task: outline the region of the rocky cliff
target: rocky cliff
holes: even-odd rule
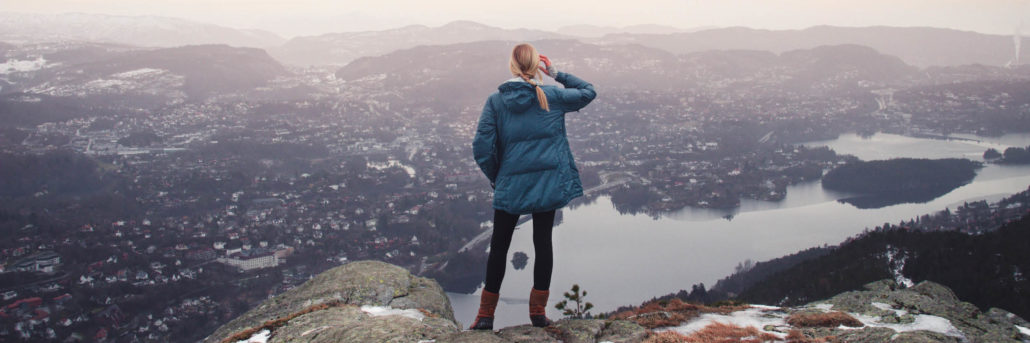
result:
[[[933,282],[923,282],[905,290],[889,279],[869,284],[863,290],[843,293],[832,298],[793,308],[746,305],[711,307],[676,301],[646,304],[634,310],[615,314],[606,319],[565,319],[544,330],[526,325],[504,328],[494,332],[463,331],[454,318],[448,298],[435,281],[414,276],[399,267],[377,261],[363,261],[348,264],[326,271],[297,288],[270,299],[218,329],[204,343],[229,342],[436,342],[696,342],[732,341],[755,342],[1030,342],[1030,323],[999,308],[982,312],[973,305],[961,301],[947,288]]]

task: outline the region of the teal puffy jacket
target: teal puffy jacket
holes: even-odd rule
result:
[[[495,185],[493,207],[513,214],[526,214],[553,210],[565,206],[571,199],[584,195],[578,171],[566,136],[565,113],[579,110],[595,99],[596,93],[592,85],[568,73],[558,72],[554,79],[566,88],[547,85],[541,86],[549,103],[549,112],[540,109],[534,85],[521,80],[511,80],[501,84],[485,103],[473,143],[473,152],[475,160],[490,182]]]

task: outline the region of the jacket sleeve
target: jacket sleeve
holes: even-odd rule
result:
[[[484,106],[473,142],[473,152],[475,161],[491,183],[494,183],[496,178],[499,167],[496,116],[489,99]]]
[[[562,84],[565,88],[558,91],[558,99],[561,103],[566,111],[577,111],[581,109],[591,102],[596,97],[596,93],[594,89],[593,85],[571,74],[563,72],[558,72],[555,78],[556,81]]]

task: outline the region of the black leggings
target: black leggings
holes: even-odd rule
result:
[[[495,209],[494,220],[494,226],[486,272],[485,290],[494,293],[498,293],[505,273],[507,253],[512,239],[513,232],[520,216]],[[552,232],[555,210],[545,212],[533,213],[533,240],[535,252],[534,275],[534,288],[538,290],[549,290],[553,263]]]

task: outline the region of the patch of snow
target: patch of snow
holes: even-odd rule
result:
[[[378,306],[372,306],[366,305],[361,307],[362,311],[367,313],[372,316],[381,316],[398,315],[422,321],[424,318],[424,314],[417,310],[413,309],[396,309],[388,307]]]
[[[782,338],[786,337],[785,333],[763,330],[767,325],[778,326],[786,326],[785,313],[769,313],[758,307],[745,310],[733,312],[727,315],[708,313],[704,314],[693,320],[676,327],[666,329],[686,335],[699,331],[714,323],[722,323],[746,328],[753,327],[764,333],[772,334]]]
[[[119,78],[132,78],[150,74],[162,74],[168,71],[162,69],[148,68],[140,68],[142,69],[137,69],[111,75],[112,77]]]
[[[1026,336],[1030,336],[1030,328],[1025,327],[1016,325],[1016,327],[1020,332],[1021,333]]]
[[[103,79],[96,79],[85,84],[84,86],[88,88],[101,88],[118,87],[127,86],[131,84],[121,80]]]
[[[882,310],[886,310],[894,312],[897,316],[901,316],[906,314],[909,312],[906,310],[900,309],[896,309],[892,308],[892,306],[888,304],[879,302],[872,302],[871,304],[872,306]]]
[[[318,332],[331,328],[330,326],[326,325],[315,328],[309,329],[301,333],[300,337],[306,336],[312,333]]]
[[[916,331],[922,330],[931,331],[966,340],[966,338],[962,332],[952,325],[948,319],[937,316],[921,314],[912,316],[916,319],[911,323],[904,324],[884,323],[879,322],[879,317],[870,316],[853,313],[848,313],[867,326],[872,327],[882,327],[891,329],[897,332]]]
[[[863,328],[861,327],[850,327],[842,324],[837,327],[838,330],[855,330]]]
[[[235,343],[267,343],[270,337],[271,333],[268,329],[264,329],[257,333],[256,333],[249,338],[244,340],[240,340]]]
[[[832,309],[833,305],[834,304],[826,303],[821,303],[814,306],[812,306],[816,309],[820,310],[824,312],[828,312]]]
[[[38,70],[43,68],[46,64],[46,60],[41,56],[33,60],[16,60],[10,59],[0,65],[0,75],[16,72],[25,72]]]
[[[904,276],[902,272],[907,256],[902,255],[899,259],[898,256],[899,250],[888,245],[885,256],[888,260],[888,265],[897,284],[902,285],[907,288],[913,287],[914,283],[912,280]]]
[[[387,78],[387,74],[383,73],[379,73],[377,74],[369,75],[355,80],[353,81],[366,82],[373,82],[385,80]]]
[[[781,309],[781,307],[765,305],[762,305],[752,304],[748,306],[750,306],[754,308],[756,308],[764,310],[777,310]]]

